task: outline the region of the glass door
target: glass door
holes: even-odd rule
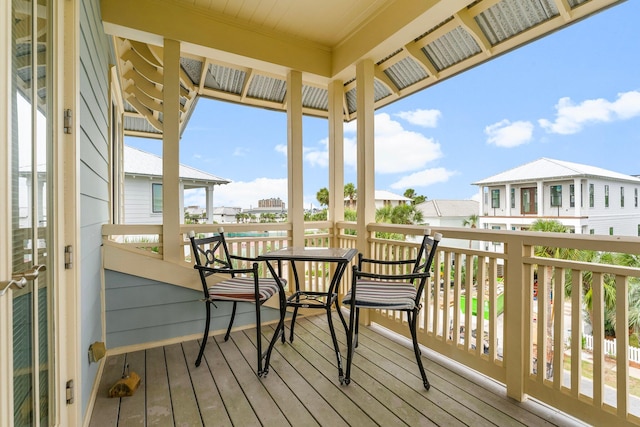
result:
[[[11,254],[12,278],[17,284],[11,293],[12,323],[12,358],[13,426],[47,426],[54,418],[50,409],[53,403],[52,386],[52,332],[51,252],[51,179],[52,137],[51,114],[51,0],[28,1],[24,0],[12,0],[12,47],[10,55],[12,68],[11,94],[11,124],[9,165],[5,165],[11,172]]]

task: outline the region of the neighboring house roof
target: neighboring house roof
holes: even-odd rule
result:
[[[374,199],[375,201],[382,200],[386,200],[405,201],[410,202],[412,199],[384,190],[375,190]],[[346,201],[350,200],[348,196],[343,199]],[[356,198],[353,200],[357,200],[357,196]]]
[[[124,172],[126,175],[147,176],[153,176],[162,177],[162,157],[125,145],[124,148]],[[186,165],[180,164],[179,169],[179,178],[202,181],[220,185],[230,183],[231,181],[199,170]]]
[[[498,174],[473,183],[475,185],[481,185],[498,184],[512,182],[529,182],[535,180],[549,180],[573,178],[606,178],[614,180],[630,181],[640,183],[640,179],[633,176],[611,171],[593,166],[546,158],[541,158],[536,160],[508,170]]]
[[[215,215],[235,216],[236,214],[240,213],[242,209],[238,207],[214,207],[213,210],[212,214]]]
[[[468,217],[472,215],[477,215],[479,211],[479,202],[472,200],[428,200],[417,205],[416,208],[422,212],[425,217]]]

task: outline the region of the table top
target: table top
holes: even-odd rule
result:
[[[288,260],[311,261],[344,262],[348,262],[358,253],[357,249],[339,248],[315,247],[287,247],[282,249],[264,253],[258,258],[273,260]]]

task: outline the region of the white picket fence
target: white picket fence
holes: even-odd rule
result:
[[[605,339],[604,342],[604,352],[606,355],[616,357],[616,339]],[[636,347],[629,347],[629,361],[636,362],[640,362],[640,348]],[[587,335],[583,335],[585,341],[584,348],[586,350],[593,350],[593,344],[594,339],[592,335]]]

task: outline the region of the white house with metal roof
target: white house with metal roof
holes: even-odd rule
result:
[[[162,157],[129,146],[124,146],[124,220],[126,224],[161,224],[163,216],[162,183]],[[180,202],[179,206],[180,212],[184,212],[184,196],[185,190],[189,190],[203,188],[206,195],[206,204],[205,208],[206,222],[211,223],[213,219],[213,199],[215,186],[229,183],[230,181],[185,165],[180,164],[179,169]]]
[[[538,219],[557,220],[577,234],[599,234],[636,236],[640,235],[640,209],[639,202],[640,178],[587,165],[546,158],[541,158],[473,183],[479,187],[480,197],[479,228],[514,230],[525,230]]]

